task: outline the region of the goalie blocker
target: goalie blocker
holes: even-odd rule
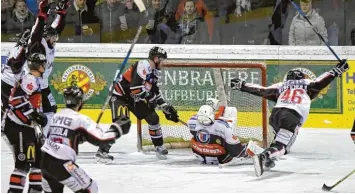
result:
[[[180,121],[178,119],[177,111],[162,98],[159,88],[157,85],[159,74],[159,70],[163,67],[164,62],[167,58],[167,53],[162,47],[153,47],[149,53],[149,58],[146,60],[142,60],[137,62],[123,73],[119,81],[113,86],[114,90],[109,104],[111,108],[112,118],[113,123],[123,111],[127,111],[127,109],[131,112],[140,120],[145,120],[149,126],[149,133],[156,150],[158,158],[165,159],[168,152],[163,146],[163,138],[158,115],[155,110],[157,106],[162,109],[167,119],[176,122]],[[99,148],[96,157],[98,162],[109,162],[113,160],[112,156],[107,155],[111,146],[112,145],[104,145]],[[110,159],[100,160],[105,157]]]

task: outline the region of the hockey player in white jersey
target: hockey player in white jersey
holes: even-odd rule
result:
[[[190,119],[187,123],[193,138],[192,136],[191,142],[192,150],[196,157],[204,164],[224,164],[230,162],[235,157],[248,157],[250,152],[252,154],[257,153],[257,149],[263,150],[252,141],[250,140],[248,144],[240,142],[239,138],[234,133],[234,126],[236,125],[237,111],[236,107],[231,107],[219,106],[219,101],[215,99],[208,99],[205,105],[201,106],[197,114]],[[219,112],[215,113],[216,109]]]
[[[66,10],[69,6],[68,0],[59,0],[55,8],[56,16],[53,22],[45,27],[45,25],[48,21],[48,13],[49,7],[48,0],[42,0],[39,4],[39,12],[34,25],[31,31],[31,37],[29,41],[28,52],[30,54],[34,52],[42,53],[46,56],[47,62],[45,72],[40,80],[41,84],[42,96],[42,107],[43,111],[47,116],[49,120],[57,110],[56,102],[53,96],[49,87],[49,77],[51,73],[53,68],[53,64],[55,56],[55,45],[58,40],[59,36],[64,29],[65,23]],[[26,62],[24,66],[24,71],[28,72],[29,70]]]
[[[274,161],[283,155],[288,154],[297,136],[299,129],[307,119],[311,105],[311,100],[317,97],[317,96],[321,90],[329,85],[336,77],[339,77],[350,68],[346,60],[343,60],[328,72],[326,72],[314,80],[305,79],[304,74],[298,70],[292,70],[288,72],[285,82],[276,83],[268,87],[263,87],[259,85],[246,83],[245,81],[238,79],[231,80],[231,89],[238,90],[258,96],[264,97],[268,99],[276,102],[269,119],[269,123],[273,129],[276,135],[274,140],[270,147],[266,149],[260,154],[256,155],[253,157],[256,176],[262,176],[265,166],[266,169],[274,167],[275,165]]]
[[[27,43],[30,37],[30,30],[28,29],[23,32],[24,33],[19,34],[19,39],[15,46],[11,51],[8,57],[6,64],[3,65],[1,71],[1,105],[2,117],[4,116],[6,111],[8,107],[9,95],[10,97],[11,90],[15,85],[15,83],[19,81],[23,75],[22,67],[27,59],[26,56],[26,50],[28,45]]]
[[[64,100],[66,107],[59,112],[55,114],[49,122],[49,130],[44,144],[42,148],[42,158],[41,167],[43,175],[42,184],[44,192],[62,193],[65,185],[74,192],[98,192],[98,187],[95,181],[88,176],[83,169],[76,164],[76,160],[78,152],[78,144],[87,141],[94,145],[98,146],[102,144],[114,143],[116,139],[129,132],[131,123],[126,113],[119,114],[117,120],[113,123],[111,125],[108,130],[104,130],[98,127],[94,121],[88,117],[79,113],[79,112],[83,105],[83,100],[84,94],[83,90],[75,86],[70,86],[64,90]]]
[[[9,99],[9,110],[5,118],[4,134],[5,134],[9,141],[10,147],[14,155],[15,168],[10,177],[10,183],[8,192],[23,192],[26,181],[27,174],[29,174],[29,183],[28,192],[42,192],[40,164],[41,153],[40,149],[42,145],[42,132],[36,130],[38,125],[44,127],[47,123],[47,117],[42,113],[39,110],[41,103],[41,91],[39,83],[39,79],[44,72],[46,62],[45,55],[38,53],[34,53],[28,57],[28,65],[31,71],[20,79],[15,85],[11,92]]]

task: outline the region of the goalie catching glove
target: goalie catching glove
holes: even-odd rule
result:
[[[179,117],[176,110],[172,105],[166,104],[162,106],[161,107],[161,108],[163,112],[165,115],[166,119],[177,123],[178,121],[179,123]]]

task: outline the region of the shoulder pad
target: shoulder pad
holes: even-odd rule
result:
[[[138,75],[144,80],[146,80],[146,76],[152,72],[152,69],[148,61],[149,60],[142,60],[138,62],[137,66],[137,70],[136,70]]]
[[[34,76],[30,74],[25,74],[27,75],[24,75],[21,81],[21,88],[29,95],[30,95],[39,89],[40,89],[40,84],[38,79]]]

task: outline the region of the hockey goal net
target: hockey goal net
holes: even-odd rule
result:
[[[272,133],[268,131],[268,124],[267,120],[268,116],[267,100],[241,91],[230,89],[230,80],[234,78],[239,78],[245,80],[249,83],[259,84],[265,86],[266,84],[266,64],[259,62],[248,62],[230,61],[226,62],[214,61],[168,61],[162,70],[158,84],[162,92],[163,97],[166,101],[174,106],[178,112],[179,118],[186,123],[192,116],[198,112],[200,106],[204,105],[207,98],[218,98],[221,102],[221,104],[237,108],[237,121],[234,127],[235,132],[241,140],[241,142],[248,142],[251,138],[264,147],[270,144]],[[166,119],[161,110],[156,110],[160,118],[160,122],[164,139],[164,146],[167,148],[186,148],[190,146],[191,135],[188,128],[181,123],[175,123]],[[147,122],[143,121],[138,121],[138,150],[153,150],[151,139],[149,135]]]

